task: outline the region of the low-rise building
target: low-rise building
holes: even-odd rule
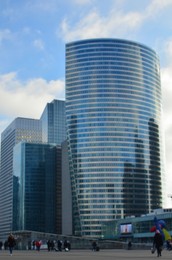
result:
[[[115,221],[104,222],[102,226],[102,238],[105,239],[112,239],[126,241],[131,240],[134,242],[143,242],[141,243],[151,242],[154,235],[154,232],[149,231],[154,225],[154,217],[156,216],[158,220],[164,220],[166,224],[166,228],[168,232],[172,235],[172,209],[157,209],[150,213],[145,215],[141,215],[140,217],[131,216],[123,219],[113,220]]]

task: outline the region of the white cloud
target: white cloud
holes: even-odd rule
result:
[[[154,16],[159,12],[163,11],[163,9],[168,8],[166,7],[172,6],[172,1],[170,0],[164,0],[166,1],[158,0],[152,0],[146,10],[147,16]]]
[[[28,35],[32,33],[31,28],[26,26],[26,28],[25,26],[22,30],[22,32],[24,35]]]
[[[11,31],[8,29],[2,29],[4,30],[0,30],[0,44],[5,40],[11,39]]]
[[[170,145],[169,139],[170,140],[172,140],[172,119],[171,121],[172,115],[172,39],[168,39],[164,44],[165,47],[163,48],[167,51],[163,54],[166,55],[168,60],[168,65],[167,63],[166,67],[161,68],[161,79],[162,87],[163,107],[163,123],[165,131],[166,141],[167,152],[167,156],[169,156],[171,150],[172,153],[172,149],[168,149],[168,148]],[[172,155],[171,153],[170,158]]]
[[[5,128],[13,121],[13,117],[10,121],[10,118],[5,118],[7,119],[3,120],[1,118],[0,123],[0,133],[2,133]],[[1,135],[0,138],[1,140]]]
[[[23,117],[27,117],[38,118],[40,117],[47,102],[51,102],[55,98],[59,99],[64,100],[64,80],[57,80],[47,81],[41,78],[33,79],[26,82],[22,82],[17,79],[16,73],[8,73],[10,74],[0,75],[0,108],[1,114],[11,118],[12,117],[14,118],[19,116]]]
[[[128,31],[132,31],[138,27],[142,21],[143,17],[143,16],[136,12],[131,12],[127,14],[122,13],[124,12],[114,10],[114,9],[106,16],[101,17],[97,9],[93,10],[80,20],[76,25],[72,26],[69,21],[70,20],[65,19],[62,21],[61,28],[61,35],[65,42],[66,41],[72,41],[78,39],[92,38],[101,37],[106,37],[114,35],[119,37],[120,36],[124,34],[122,33],[128,33]]]
[[[93,2],[93,0],[73,0],[71,1],[75,4],[82,5],[89,4]]]
[[[60,32],[58,36],[60,35],[65,42],[88,38],[106,37],[110,37],[115,36],[115,38],[129,35],[131,39],[131,32],[132,34],[142,26],[145,21],[147,22],[154,17],[157,17],[157,14],[162,11],[170,5],[172,5],[172,0],[161,1],[163,0],[152,0],[146,8],[139,12],[140,11],[125,12],[121,10],[118,6],[115,0],[113,7],[112,5],[107,15],[101,15],[99,10],[94,7],[80,19],[80,21],[78,17],[77,23],[73,24],[70,21],[70,19],[64,18],[61,23]]]
[[[166,59],[169,64],[171,64],[172,67],[172,38],[168,38],[170,39],[167,39],[165,43],[163,44],[163,48],[165,51],[164,52],[166,56]],[[161,45],[162,47],[162,42]]]
[[[162,98],[163,104],[162,102],[163,110],[163,126],[165,137],[165,150],[166,164],[165,171],[166,169],[167,182],[166,186],[167,190],[167,194],[172,194],[172,159],[171,161],[172,155],[172,75],[172,39],[168,39],[166,42],[161,44],[163,49],[165,50],[163,54],[167,61],[167,65],[166,66],[161,68],[161,73],[162,93]],[[171,200],[169,197],[167,200],[168,205],[171,206]]]
[[[26,1],[24,2],[25,6],[25,11],[38,12],[36,13],[42,12],[51,13],[57,11],[59,6],[57,2],[57,0],[48,0],[50,1],[44,0],[29,0],[31,1]]]
[[[172,115],[172,114],[168,112],[172,111],[172,77],[171,78],[172,72],[172,66],[168,66],[170,67],[162,68],[161,71],[161,78],[162,86],[163,104],[163,108],[165,117],[164,122],[167,130],[172,123],[172,121],[168,119],[170,119]]]
[[[40,51],[44,50],[44,42],[40,39],[36,39],[36,41],[35,39],[33,43],[34,47],[35,47],[39,50],[42,50]]]

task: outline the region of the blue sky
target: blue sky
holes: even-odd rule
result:
[[[172,44],[172,0],[105,0],[7,0],[0,0],[0,132],[2,132],[11,121],[18,116],[27,117],[39,118],[47,102],[51,102],[54,98],[59,99],[65,99],[65,43],[72,41],[88,38],[98,38],[103,37],[128,39],[142,43],[154,49],[159,54],[161,69],[163,119],[162,123],[165,135],[165,158],[167,178],[167,193],[172,195],[172,119]],[[167,199],[168,205],[172,205],[170,199]]]

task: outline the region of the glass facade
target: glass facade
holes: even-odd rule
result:
[[[150,232],[151,228],[155,225],[154,222],[154,217],[156,216],[158,220],[163,220],[166,224],[165,228],[171,236],[172,234],[172,210],[170,209],[158,209],[153,212],[149,214],[143,215],[139,217],[134,217],[123,219],[105,222],[102,226],[102,238],[105,239],[113,239],[124,241],[129,241],[143,243],[152,243],[155,232]]]
[[[145,213],[151,212],[151,210],[162,206],[162,179],[163,171],[161,131],[161,93],[159,60],[155,52],[146,46],[135,42],[118,39],[89,39],[66,44],[66,114],[68,147],[70,163],[70,172],[72,184],[73,216],[73,228],[76,235],[101,237],[101,221],[117,219],[133,215],[138,216]]]
[[[59,167],[59,162],[61,158],[57,152],[58,151],[57,147],[52,145],[46,144],[41,144],[25,143],[21,142],[14,147],[14,158],[13,191],[13,230],[28,230],[51,233],[57,233],[57,226],[62,223],[57,223],[57,217],[59,212],[57,212],[57,201],[59,206],[61,200],[59,196],[57,198],[57,185],[59,180],[57,176],[61,176],[61,167],[58,168],[58,175],[57,172],[57,164]]]
[[[6,238],[12,230],[12,221],[13,215],[12,217],[13,201],[13,149],[15,145],[21,141],[34,142],[42,142],[42,135],[41,124],[40,120],[24,118],[17,117],[2,133],[1,136],[1,160],[0,183],[0,203],[1,207],[0,222],[0,238]]]
[[[54,100],[50,103],[47,103],[47,104],[44,110],[40,119],[42,123],[42,134],[43,142],[48,143],[56,144],[61,145],[61,144],[65,139],[66,141],[66,136],[65,117],[65,101],[59,100]]]

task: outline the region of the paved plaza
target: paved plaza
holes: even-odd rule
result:
[[[14,250],[12,256],[10,256],[8,251],[3,251],[5,250],[0,251],[0,260],[6,259],[23,260],[45,260],[43,259],[50,260],[56,259],[61,260],[108,260],[112,259],[116,260],[139,259],[144,259],[148,260],[153,259],[157,259],[157,255],[155,254],[151,254],[150,250],[125,250],[114,249],[110,250],[101,250],[98,252],[93,252],[90,250],[72,250],[69,252],[48,252],[43,250],[39,252],[35,251],[20,251]],[[172,251],[163,250],[161,259],[165,260],[168,259],[172,259]]]

